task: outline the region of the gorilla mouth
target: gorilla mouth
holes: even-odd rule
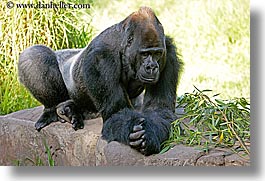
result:
[[[155,77],[157,76],[153,77],[148,77],[141,74],[139,74],[138,77],[141,82],[146,83],[156,83],[158,79]]]

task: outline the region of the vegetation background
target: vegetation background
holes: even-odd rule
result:
[[[0,10],[0,116],[15,111],[40,105],[18,81],[17,66],[19,54],[27,47],[37,44],[44,44],[56,50],[66,48],[78,48],[85,47],[95,36],[108,27],[121,21],[133,12],[138,10],[142,5],[151,7],[164,27],[165,33],[173,37],[178,50],[185,64],[184,69],[177,92],[179,97],[177,99],[180,104],[185,107],[185,116],[173,122],[170,137],[163,145],[162,153],[177,144],[197,145],[206,152],[213,147],[230,147],[233,152],[237,152],[243,157],[249,160],[250,132],[250,110],[249,105],[250,91],[250,0],[188,0],[184,1],[178,0],[115,0],[111,1],[105,0],[98,1],[88,0],[12,0],[2,0]],[[89,4],[91,8],[29,8],[31,3],[34,7],[38,4],[45,6],[52,3],[57,5],[61,2],[79,5]],[[184,134],[180,126],[184,127]]]
[[[14,7],[10,9],[6,6],[7,0],[1,0],[0,7],[0,115],[6,114],[15,111],[40,105],[19,82],[17,75],[17,64],[19,54],[26,48],[35,44],[44,44],[54,49],[71,48],[84,47],[94,37],[104,29],[122,20],[134,11],[138,10],[140,6],[149,6],[154,10],[165,29],[165,33],[173,37],[184,62],[185,66],[178,90],[178,95],[182,95],[187,92],[192,92],[194,89],[193,85],[201,90],[208,89],[213,90],[213,94],[221,93],[220,97],[224,99],[230,99],[236,97],[241,97],[250,98],[250,21],[249,0],[225,0],[221,1],[211,0],[189,0],[185,1],[177,0],[160,0],[146,1],[138,0],[128,1],[124,0],[114,1],[100,0],[102,1],[83,0],[79,1],[75,0],[64,0],[65,3],[80,4],[90,4],[90,9],[47,9],[17,8],[15,4],[22,3],[50,3],[50,0],[39,1],[35,0],[14,0]],[[59,3],[59,0],[55,0],[54,3]]]

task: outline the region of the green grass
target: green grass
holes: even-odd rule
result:
[[[19,54],[26,48],[35,44],[43,44],[55,49],[84,47],[91,40],[92,36],[90,23],[91,17],[88,10],[82,10],[60,9],[56,10],[46,9],[22,9],[16,8],[8,9],[6,6],[6,0],[0,2],[1,9],[0,10],[0,69],[0,115],[27,108],[33,107],[40,105],[18,81],[17,70],[17,66]],[[28,0],[20,0],[12,2],[16,3],[28,3]],[[36,3],[40,1],[35,0],[31,2]],[[73,1],[65,0],[65,3]],[[51,2],[47,0],[42,2],[48,2]],[[53,2],[60,2],[58,0]]]
[[[0,2],[1,7],[0,12],[0,108],[0,114],[4,114],[26,108],[33,107],[39,104],[18,81],[17,74],[17,64],[19,53],[27,47],[36,44],[44,44],[55,49],[68,48],[83,47],[96,35],[106,28],[122,20],[132,12],[145,5],[153,8],[164,27],[166,33],[173,37],[180,53],[185,64],[184,71],[178,89],[178,95],[180,96],[188,92],[193,92],[193,84],[201,90],[208,89],[212,89],[214,94],[221,93],[219,98],[226,99],[232,99],[236,97],[250,98],[250,31],[249,24],[250,20],[249,7],[249,1],[245,0],[226,0],[222,1],[200,0],[175,1],[171,0],[159,1],[143,1],[139,0],[129,1],[80,1],[83,3],[91,3],[91,9],[87,10],[81,10],[61,9],[57,11],[44,9],[7,9],[5,5],[6,0]],[[23,0],[13,2],[23,3],[29,1]],[[79,2],[66,0],[63,2]]]
[[[36,153],[34,154],[34,158],[31,158],[27,157],[22,159],[18,159],[13,161],[14,166],[49,166],[51,167],[56,166],[56,163],[54,158],[55,152],[54,153],[51,149],[52,147],[47,145],[46,139],[43,139],[43,144],[45,152],[45,156],[46,158],[47,159],[43,160],[41,155],[40,153]]]

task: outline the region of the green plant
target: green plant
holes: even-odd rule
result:
[[[26,157],[25,159],[19,160],[14,160],[13,163],[16,166],[47,166],[55,166],[55,160],[53,158],[54,154],[51,150],[52,147],[48,146],[48,145],[45,139],[43,139],[43,143],[45,151],[45,155],[46,155],[47,159],[48,160],[44,161],[39,154],[35,154],[35,157],[33,158]]]
[[[233,151],[243,151],[249,155],[250,153],[246,145],[250,140],[250,105],[245,98],[236,98],[229,100],[223,100],[217,99],[219,93],[210,97],[204,93],[212,91],[210,90],[205,90],[201,91],[195,87],[194,93],[187,93],[177,98],[178,107],[184,108],[184,113],[182,116],[172,123],[172,129],[170,137],[164,144],[163,153],[176,144],[183,144],[195,146],[196,145],[207,151],[211,148],[216,146],[232,148],[236,143],[239,143],[240,149]]]
[[[7,1],[1,1],[0,4],[0,78],[0,115],[19,110],[40,105],[19,82],[17,74],[17,65],[19,54],[26,48],[35,44],[44,44],[56,50],[66,48],[78,48],[86,46],[91,39],[92,35],[92,29],[90,25],[91,18],[89,10],[85,9],[57,9],[15,8],[9,9],[6,5]],[[41,1],[35,0],[30,1],[28,0],[14,0],[14,4],[21,3],[38,3]],[[50,3],[50,0],[42,0],[41,3]],[[79,2],[77,1],[64,0],[64,3],[72,2]],[[59,3],[59,0],[55,0],[54,3]]]

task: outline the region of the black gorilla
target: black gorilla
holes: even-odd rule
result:
[[[45,107],[43,113],[35,125],[38,131],[44,127],[55,121],[70,122],[75,130],[83,127],[84,112],[100,112],[104,122],[102,132],[102,137],[108,141],[117,141],[131,146],[139,151],[144,155],[148,155],[159,152],[161,143],[167,139],[169,135],[171,123],[175,118],[174,112],[176,95],[176,88],[182,63],[177,56],[176,51],[171,39],[165,36],[163,28],[161,24],[151,9],[143,6],[139,11],[133,13],[121,22],[110,27],[97,36],[88,46],[83,49],[71,49],[54,51],[45,46],[37,45],[28,48],[21,53],[18,64],[20,81],[26,86],[36,99],[42,103]],[[133,102],[145,89],[144,98],[140,110],[135,109]]]

